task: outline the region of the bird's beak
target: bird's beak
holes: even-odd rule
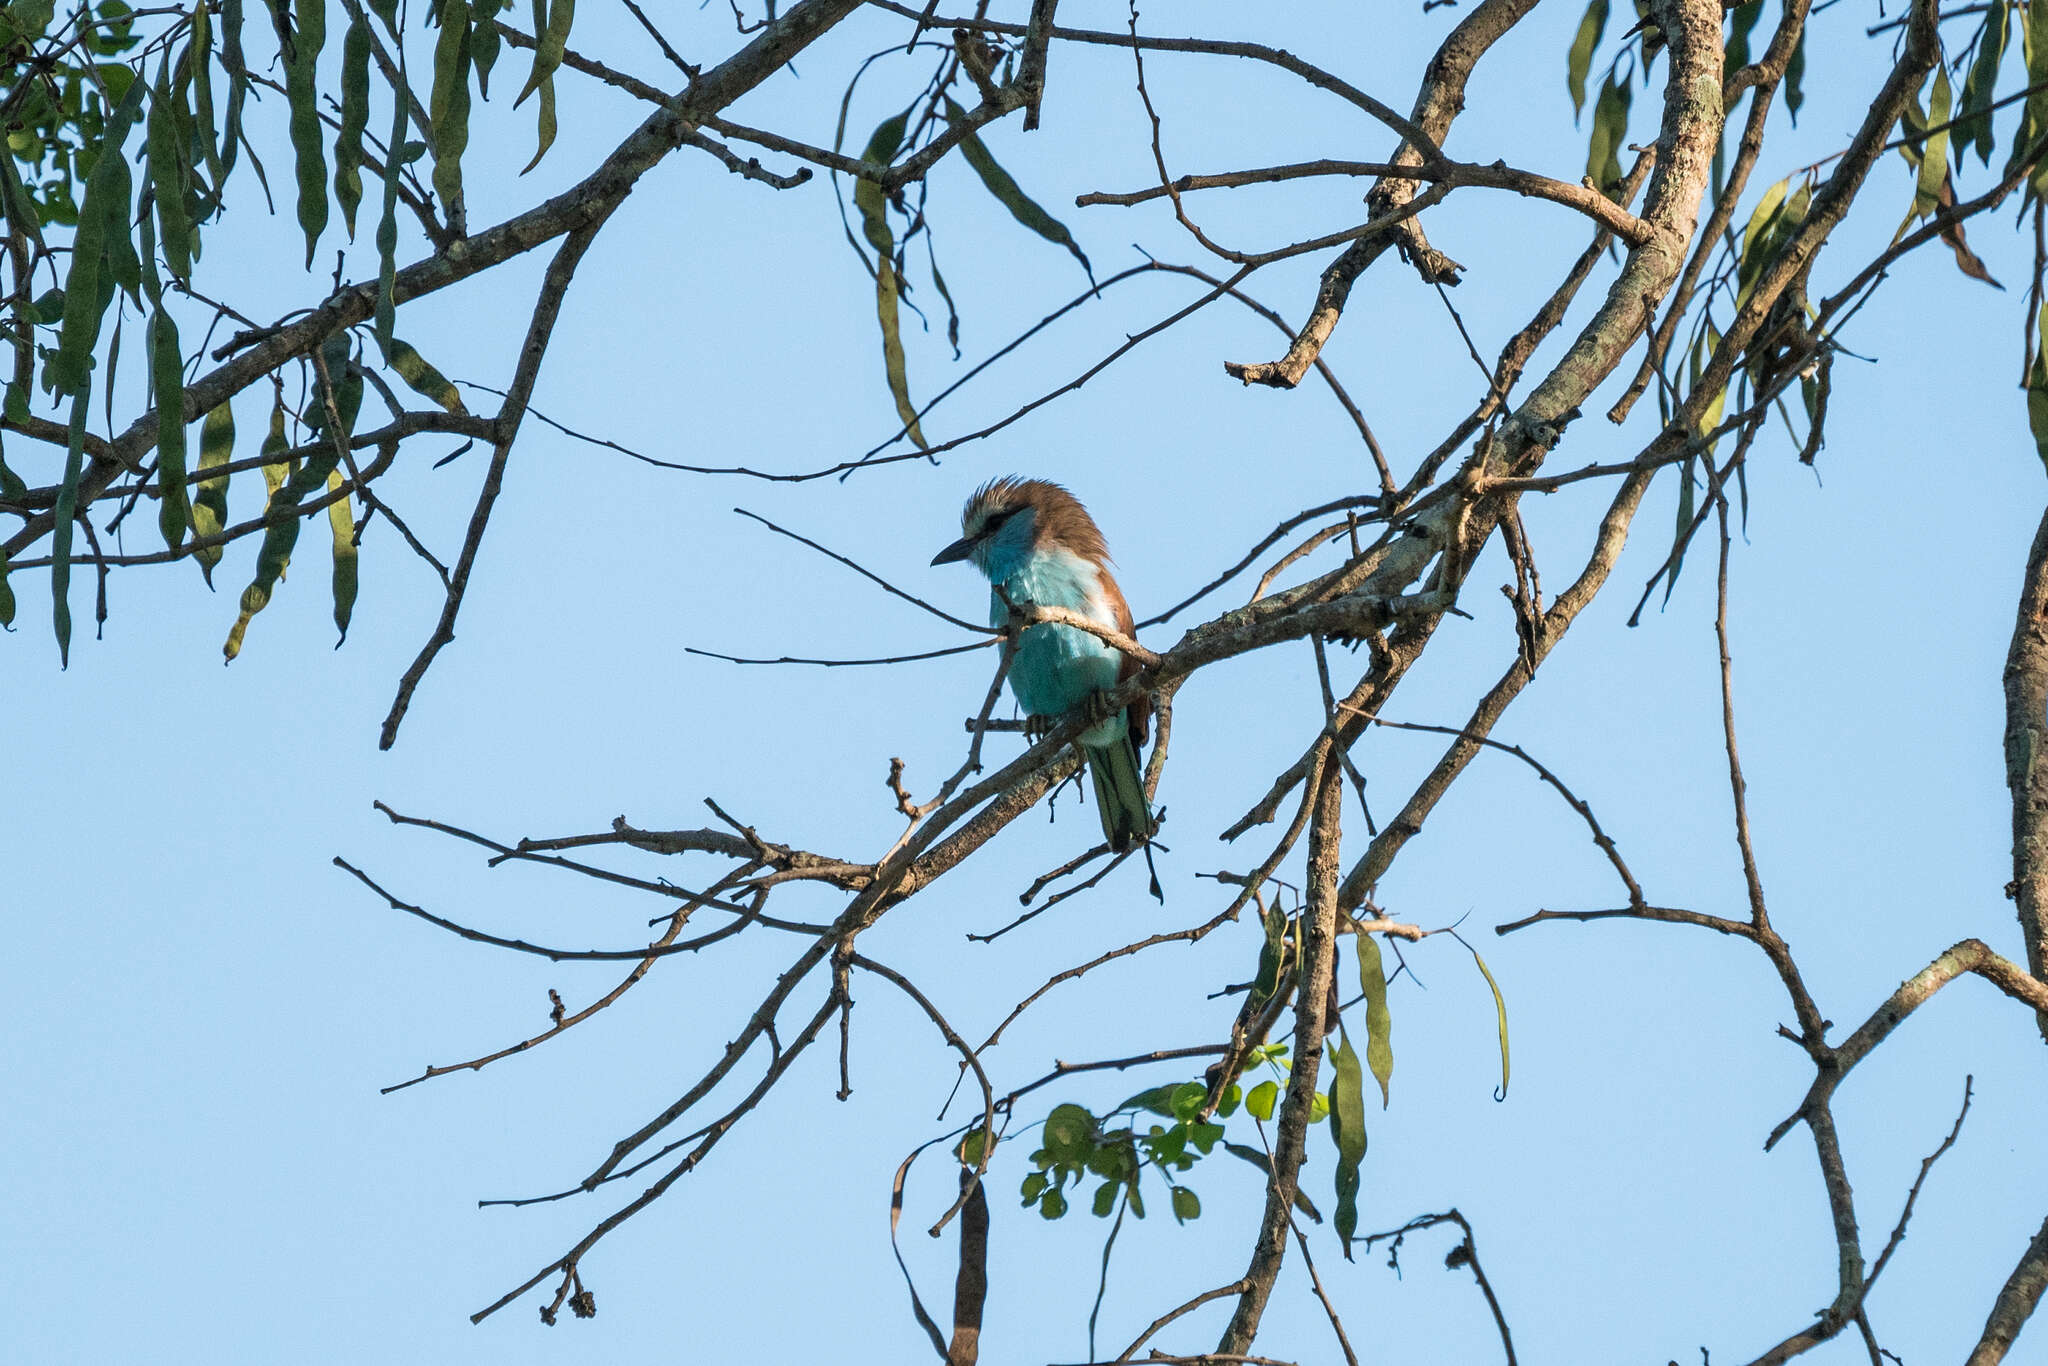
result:
[[[932,566],[962,561],[970,557],[974,543],[972,538],[963,537],[940,551],[931,561]]]

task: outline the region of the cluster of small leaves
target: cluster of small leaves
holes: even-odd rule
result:
[[[73,227],[78,217],[77,192],[97,158],[111,110],[125,97],[136,71],[114,59],[138,45],[132,8],[121,0],[108,0],[56,23],[54,0],[16,0],[0,10],[0,121],[7,138],[9,196],[22,195],[42,222]],[[11,201],[7,207],[10,219],[17,210]]]
[[[958,137],[957,150],[983,186],[1024,228],[1071,253],[1093,282],[1092,267],[1068,228],[1028,195],[991,152],[952,92],[965,75],[986,93],[1010,89],[1016,54],[985,47],[961,34],[954,45],[919,44],[943,49],[943,54],[928,84],[903,110],[884,119],[872,133],[860,157],[878,178],[900,159],[963,126],[969,129]],[[848,225],[847,238],[874,281],[886,381],[905,436],[922,449],[928,445],[919,423],[920,413],[911,396],[900,322],[901,307],[911,304],[912,288],[908,273],[910,247],[923,238],[926,273],[947,311],[947,339],[958,359],[960,320],[936,257],[928,215],[928,181],[920,176],[912,192],[886,192],[880,180],[863,175],[853,186],[852,197],[862,231],[857,240]],[[906,51],[893,47],[865,62],[844,93],[834,151],[844,144],[848,111],[862,75],[876,59]]]

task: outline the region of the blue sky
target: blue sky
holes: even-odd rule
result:
[[[1065,481],[1097,514],[1139,617],[1181,598],[1287,514],[1373,484],[1359,440],[1326,393],[1239,388],[1220,367],[1282,349],[1268,322],[1221,302],[985,444],[836,481],[779,485],[660,472],[528,423],[458,627],[388,755],[374,741],[397,677],[432,627],[439,591],[385,527],[366,538],[355,628],[335,653],[317,533],[231,668],[217,654],[254,549],[237,547],[209,597],[188,565],[115,575],[105,641],[81,640],[60,675],[33,575],[0,681],[8,732],[9,947],[0,980],[19,1027],[0,1067],[14,1177],[0,1254],[18,1302],[8,1356],[27,1362],[360,1361],[914,1360],[925,1351],[886,1245],[889,1175],[934,1123],[955,1069],[939,1038],[881,981],[858,983],[848,1103],[823,1045],[692,1175],[585,1261],[599,1317],[544,1330],[526,1300],[477,1328],[465,1316],[555,1257],[613,1203],[477,1210],[475,1201],[567,1187],[713,1060],[799,946],[748,933],[704,956],[667,960],[617,1006],[542,1050],[386,1097],[377,1088],[537,1031],[552,987],[580,1006],[619,974],[481,949],[389,911],[328,862],[339,853],[408,900],[496,932],[576,945],[628,945],[660,902],[388,824],[371,800],[506,837],[705,824],[707,795],[778,841],[870,859],[898,833],[882,780],[896,755],[921,793],[954,767],[988,675],[981,655],[884,670],[743,669],[683,653],[873,654],[957,644],[956,632],[730,512],[741,505],[824,541],[955,613],[978,616],[984,589],[961,567],[927,568],[975,483],[1014,470]],[[1811,1074],[1774,1029],[1791,1011],[1756,951],[1680,927],[1550,925],[1496,941],[1490,927],[1539,909],[1616,904],[1610,873],[1573,813],[1509,758],[1479,760],[1380,887],[1380,904],[1426,926],[1463,920],[1508,995],[1516,1071],[1503,1104],[1487,988],[1453,941],[1427,941],[1394,991],[1393,1106],[1369,1113],[1361,1228],[1459,1206],[1528,1361],[1746,1360],[1832,1296],[1833,1250],[1809,1141],[1760,1150]],[[1809,472],[1780,435],[1760,440],[1730,582],[1738,716],[1765,888],[1825,1013],[1846,1030],[1948,943],[1976,934],[2014,957],[1998,672],[2043,487],[2017,382],[2026,241],[1994,217],[1972,235],[2007,293],[1962,280],[1938,253],[1906,260],[1846,336],[1827,450]],[[779,194],[683,152],[653,173],[592,248],[534,398],[539,412],[669,460],[795,470],[838,462],[892,432],[867,279],[844,245],[825,183]],[[1179,695],[1159,906],[1134,867],[991,946],[965,940],[1010,919],[1021,887],[1092,839],[1092,812],[1030,818],[861,940],[978,1037],[1055,970],[1218,909],[1213,871],[1256,863],[1262,833],[1214,841],[1321,724],[1312,656],[1302,644],[1206,670]],[[2013,1005],[1963,981],[1918,1014],[1843,1089],[1838,1110],[1872,1252],[1975,1075],[1975,1104],[1870,1309],[1884,1343],[1909,1362],[1957,1357],[2048,1203],[2038,1035]],[[1667,547],[1675,484],[1653,489],[1620,570],[1500,727],[1590,800],[1656,902],[1741,913],[1716,697],[1711,557],[1696,553],[1665,610],[1622,624]],[[1126,54],[1060,48],[1042,132],[999,126],[990,148],[1075,234],[1104,276],[1151,253],[1201,263],[1163,207],[1071,209],[1077,192],[1141,187],[1153,174]],[[1067,1061],[1219,1040],[1258,950],[1251,921],[1060,987],[989,1056],[1006,1089]],[[1391,141],[1349,108],[1250,64],[1158,56],[1146,64],[1174,172],[1385,153]],[[1328,353],[1403,473],[1470,407],[1478,379],[1436,295],[1389,259],[1362,280]],[[912,391],[922,398],[1085,284],[1071,257],[1023,231],[951,160],[932,179],[940,259],[965,320],[960,364],[936,333],[908,337]],[[985,1361],[1082,1361],[1104,1229],[1082,1209],[1051,1225],[1015,1206],[1028,1140],[999,1153]],[[1491,1360],[1494,1330],[1467,1276],[1442,1271],[1443,1234],[1347,1266],[1326,1228],[1311,1243],[1356,1344],[1375,1361]],[[1219,1156],[1193,1171],[1202,1219],[1125,1225],[1101,1318],[1105,1357],[1168,1307],[1240,1273],[1262,1191],[1253,1169]],[[1470,269],[1454,300],[1489,357],[1546,295],[1587,234],[1558,206],[1468,189],[1430,213],[1431,239]],[[1562,86],[1574,6],[1535,13],[1483,66],[1449,150],[1577,178],[1585,147]],[[1456,12],[1309,5],[1278,19],[1204,1],[1144,15],[1146,29],[1242,35],[1315,56],[1397,107]],[[492,222],[564,186],[641,116],[624,96],[563,81],[562,141],[529,178],[530,110],[506,109],[525,57],[508,50],[472,147],[471,221]],[[1131,281],[1005,360],[928,420],[935,439],[996,419],[1194,296],[1183,281]],[[452,376],[502,384],[543,262],[537,257],[402,310],[399,331]],[[1456,725],[1514,651],[1496,548],[1387,715]],[[1816,16],[1802,125],[1774,130],[1758,185],[1841,146],[1889,50],[1844,6]],[[198,279],[264,318],[309,301],[295,226],[238,180],[239,215],[209,233]],[[845,70],[902,28],[872,14],[852,21],[731,112],[828,141]],[[1358,184],[1224,191],[1191,201],[1222,241],[1264,247],[1354,222]],[[428,541],[452,555],[486,458],[421,444],[383,488]],[[1586,484],[1523,504],[1547,587],[1575,575],[1607,495]],[[1904,164],[1888,159],[1820,269],[1821,293],[1880,249],[1912,194]],[[928,1300],[948,1302],[954,1244],[921,1234],[953,1192],[941,1162],[914,1170],[903,1247]],[[1440,751],[1433,737],[1378,731],[1358,748],[1377,817],[1391,814]],[[1258,1349],[1290,1361],[1336,1358],[1299,1268],[1284,1276]],[[1632,455],[1655,419],[1609,428],[1610,384],[1553,457],[1553,469]],[[660,57],[623,17],[589,6],[573,44],[661,81]],[[923,79],[923,60],[889,58],[867,78],[849,121],[859,140]],[[1180,1074],[1167,1067],[1042,1090],[1098,1109]],[[1255,276],[1258,297],[1298,319],[1322,259]],[[672,18],[693,60],[735,44],[716,6]],[[614,866],[689,882],[705,864],[638,856]],[[1160,1345],[1198,1351],[1222,1321],[1206,1310]],[[792,890],[781,913],[828,918],[832,896]],[[1326,1196],[1331,1150],[1319,1131],[1306,1183]],[[1061,18],[1120,27],[1124,11],[1091,3]],[[278,100],[259,111],[279,182]],[[236,407],[245,437],[262,421],[253,390]],[[1145,634],[1164,649],[1197,615]],[[1863,1360],[1848,1340],[1810,1359]]]

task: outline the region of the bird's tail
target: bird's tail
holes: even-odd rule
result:
[[[1125,731],[1110,744],[1102,747],[1084,747],[1104,834],[1112,850],[1120,853],[1150,838],[1156,829],[1146,802],[1137,749]]]

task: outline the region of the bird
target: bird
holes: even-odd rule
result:
[[[1012,605],[1070,608],[1128,637],[1135,634],[1133,615],[1113,574],[1105,539],[1087,510],[1065,487],[1049,481],[1012,475],[991,480],[972,493],[962,512],[962,536],[935,555],[932,566],[970,560],[991,583],[990,624],[1000,627],[1008,623]],[[1028,626],[1017,639],[1008,674],[1010,688],[1027,717],[1055,721],[1077,708],[1098,706],[1097,700],[1140,669],[1139,661],[1084,630],[1055,622]],[[1149,841],[1157,828],[1146,800],[1138,757],[1147,739],[1151,700],[1143,696],[1117,712],[1096,718],[1077,741],[1089,769],[1105,840],[1115,853]]]

